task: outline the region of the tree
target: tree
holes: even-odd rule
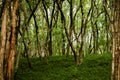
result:
[[[115,80],[120,80],[120,1],[118,0],[112,0],[112,33],[113,47],[112,62],[112,78],[110,79]]]
[[[6,50],[5,51],[6,48],[6,41],[7,35],[6,37],[7,31],[7,29],[9,17],[8,18],[9,14],[8,16],[9,10],[9,5],[11,1],[10,0],[6,0],[5,4],[3,5],[5,5],[3,10],[2,21],[1,33],[1,37],[0,48],[0,80],[4,80],[4,69],[3,71],[4,67],[3,69],[4,65],[3,66],[4,62],[3,64],[5,52]]]
[[[16,36],[17,34],[16,35],[17,23],[18,19],[17,16],[18,4],[18,0],[14,0],[13,3],[12,8],[13,6],[12,13],[12,18],[11,22],[12,20],[12,25],[10,25],[10,15],[9,10],[11,6],[11,0],[6,0],[5,3],[4,10],[3,8],[2,23],[1,36],[1,40],[0,47],[1,45],[0,50],[0,80],[5,80],[3,79],[8,80],[14,80],[14,62],[16,47]]]
[[[50,18],[49,17],[50,13],[49,15],[48,11],[46,3],[45,5],[46,1],[44,0],[42,0],[42,2],[45,12],[46,15],[45,16],[48,29],[47,28],[47,32],[46,45],[47,50],[48,49],[50,57],[51,56],[53,52],[52,51],[52,34],[53,22],[53,18],[55,17],[53,17],[55,9],[55,2],[56,1],[52,0],[53,5],[51,6],[53,7]]]
[[[10,53],[8,59],[7,73],[6,77],[8,77],[5,79],[10,80],[14,80],[14,62],[16,47],[16,29],[18,25],[17,23],[18,19],[17,15],[18,5],[18,1],[20,0],[14,0],[13,3],[12,17],[12,26],[11,37],[11,41],[10,48],[11,46]]]

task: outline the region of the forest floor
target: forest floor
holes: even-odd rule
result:
[[[67,58],[64,56],[59,56],[49,57],[48,63],[45,62],[45,60],[41,60],[41,62],[38,58],[34,58],[30,59],[31,63],[32,63],[33,69],[31,69],[28,67],[26,59],[21,59],[20,62],[18,71],[15,77],[15,80],[110,80],[111,74],[111,54],[101,54],[97,55],[93,54],[91,55],[87,55],[87,56],[83,58],[83,63],[81,65],[77,65],[75,64],[73,56],[67,57]]]

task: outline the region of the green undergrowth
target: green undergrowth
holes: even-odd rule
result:
[[[64,56],[59,56],[49,57],[48,63],[45,62],[45,60],[41,60],[41,62],[38,58],[34,58],[30,59],[30,60],[32,64],[33,69],[28,68],[27,62],[26,59],[21,59],[20,62],[19,68],[17,73],[15,77],[15,80],[110,80],[111,72],[111,54],[101,54],[97,55],[93,54],[91,55],[87,55],[87,56],[83,58],[83,63],[81,65],[77,65],[75,64],[73,56],[67,57],[67,58]]]

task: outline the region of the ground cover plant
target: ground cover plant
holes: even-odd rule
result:
[[[37,58],[32,58],[31,60],[33,68],[33,69],[28,68],[27,62],[25,58],[24,60],[23,57],[20,61],[20,63],[18,71],[15,77],[15,80],[110,80],[111,78],[111,54],[98,54],[100,55],[90,54],[92,55],[87,55],[87,56],[83,58],[83,63],[81,65],[77,65],[75,64],[73,56],[66,57],[61,56],[57,56],[49,57],[48,63],[47,64],[45,60],[41,60],[41,61]]]

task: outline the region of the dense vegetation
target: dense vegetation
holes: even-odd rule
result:
[[[31,58],[32,64],[35,67],[32,69],[28,68],[28,65],[26,65],[27,63],[25,59],[23,58],[21,59],[19,68],[17,73],[15,77],[15,80],[110,80],[111,76],[111,56],[112,58],[111,54],[102,54],[98,55],[90,54],[92,55],[87,55],[87,56],[83,58],[83,63],[80,65],[76,65],[74,61],[73,56],[66,57],[64,56],[57,56],[49,57],[48,63],[47,64],[45,60],[41,60],[41,61],[37,58]]]

